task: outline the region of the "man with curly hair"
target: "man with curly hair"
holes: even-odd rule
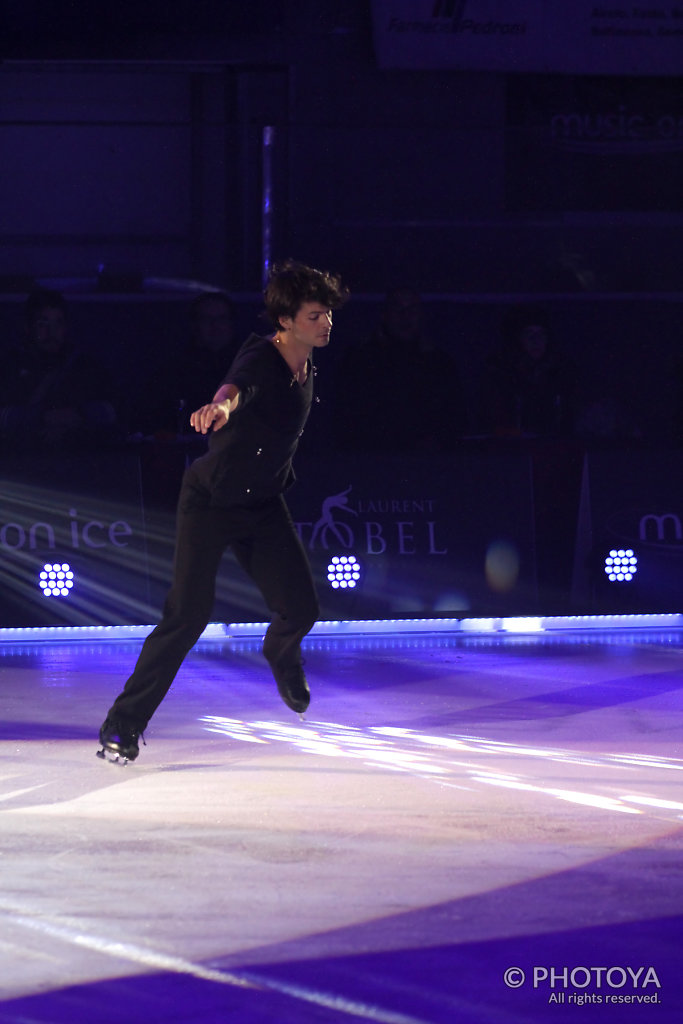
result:
[[[161,622],[146,639],[132,675],[110,709],[100,731],[101,755],[133,761],[139,754],[138,740],[167,692],[184,659],[205,629],[213,607],[217,572],[223,552],[229,547],[261,592],[272,617],[262,645],[284,703],[294,712],[303,714],[310,702],[310,690],[302,667],[301,642],[318,618],[319,605],[308,560],[282,494],[294,481],[292,461],[313,401],[313,352],[329,343],[333,313],[349,296],[338,277],[291,260],[273,270],[265,290],[265,309],[275,331],[267,337],[252,334],[241,348],[211,401],[191,414],[191,425],[200,434],[210,433],[208,451],[187,467],[179,495],[173,581],[165,602]]]

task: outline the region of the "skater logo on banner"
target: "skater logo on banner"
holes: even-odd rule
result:
[[[388,551],[401,555],[413,555],[419,553],[445,556],[449,550],[437,539],[437,520],[433,518],[436,503],[433,498],[415,499],[383,499],[357,500],[353,508],[348,497],[354,488],[350,485],[344,489],[323,499],[320,517],[314,522],[296,522],[300,538],[310,551],[317,550],[364,548],[366,555],[381,555]]]

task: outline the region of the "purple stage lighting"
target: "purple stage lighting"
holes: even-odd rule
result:
[[[604,570],[610,582],[631,582],[637,571],[637,558],[632,549],[611,549],[605,560]]]
[[[330,584],[333,589],[354,589],[358,584],[361,577],[361,566],[354,555],[345,556],[334,556],[329,563],[327,570],[327,578]]]
[[[45,597],[68,597],[74,585],[74,574],[68,563],[46,563],[40,573],[39,578],[39,585]]]

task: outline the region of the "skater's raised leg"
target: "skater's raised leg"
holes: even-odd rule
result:
[[[271,614],[271,622],[264,637],[263,652],[270,666],[282,699],[291,710],[303,714],[310,702],[310,691],[302,666],[301,643],[319,616],[319,604],[308,559],[283,499],[279,497],[263,509],[250,540],[232,544],[232,548],[238,560],[260,589]]]

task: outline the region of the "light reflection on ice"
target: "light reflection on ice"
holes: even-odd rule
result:
[[[287,744],[300,752],[334,758],[359,759],[366,765],[432,779],[445,785],[473,790],[480,785],[540,794],[563,801],[603,810],[631,814],[661,811],[683,811],[683,802],[660,799],[647,793],[621,796],[613,792],[619,789],[632,790],[634,769],[653,771],[683,770],[683,762],[673,759],[634,754],[585,754],[581,751],[505,742],[467,735],[446,736],[423,733],[411,728],[388,726],[361,727],[303,720],[300,724],[290,725],[269,721],[245,721],[219,716],[206,716],[201,719],[207,730],[239,742],[265,744]],[[603,770],[595,788],[609,788],[612,792],[589,792],[564,786],[541,785],[538,781],[538,762],[542,759],[546,762]],[[503,767],[491,762],[492,756],[505,763]],[[624,773],[630,781],[624,786]]]

